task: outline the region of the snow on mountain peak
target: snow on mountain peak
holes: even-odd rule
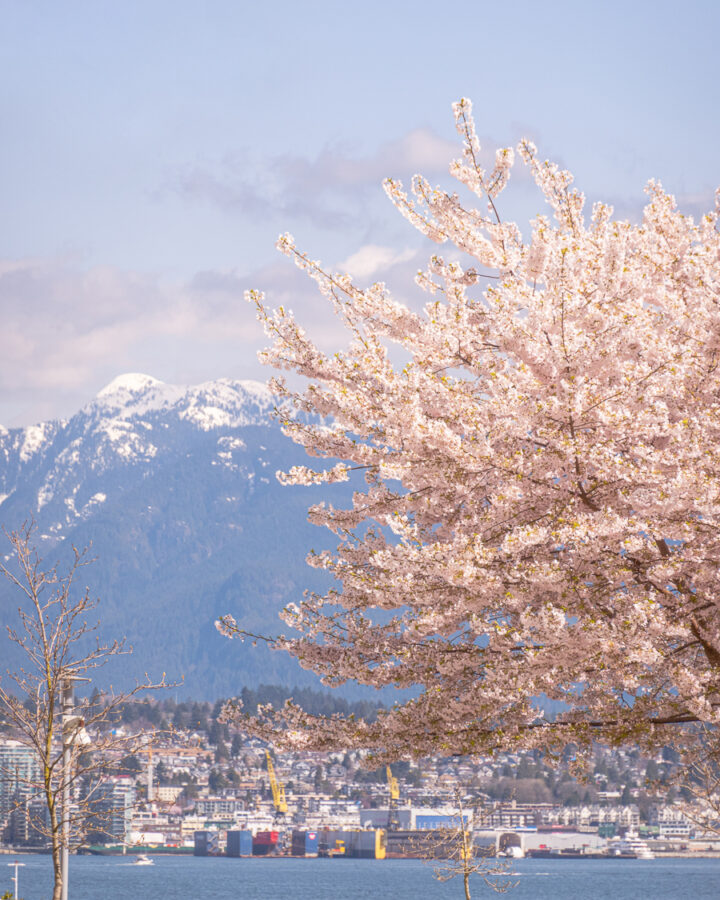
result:
[[[98,393],[98,397],[110,396],[120,392],[136,393],[145,390],[149,387],[164,386],[163,382],[148,375],[140,373],[126,373],[115,378]]]
[[[185,388],[167,384],[150,376],[139,373],[130,373],[117,377],[100,391],[88,407],[104,416],[110,416],[114,418],[127,419],[171,406],[179,400],[185,392]]]
[[[235,381],[225,378],[188,388],[186,394],[178,405],[180,418],[189,420],[202,430],[206,431],[219,427],[237,427],[268,420],[268,415],[274,405],[272,394],[263,384],[250,381]]]
[[[145,374],[131,373],[117,377],[101,391],[86,409],[102,420],[126,421],[143,417],[154,412],[175,410],[179,418],[188,420],[204,431],[219,427],[236,427],[266,421],[274,405],[273,398],[267,387],[255,381],[239,381],[223,378],[193,386],[170,385]]]
[[[43,424],[30,426],[23,430],[23,441],[21,446],[19,455],[22,462],[27,462],[30,458],[41,450],[47,443],[54,430],[52,423],[41,423]]]
[[[144,374],[134,373],[116,377],[96,397],[68,421],[56,421],[0,433],[0,503],[6,512],[10,498],[26,481],[32,485],[32,498],[28,504],[39,514],[55,516],[50,531],[59,541],[57,530],[91,516],[109,495],[103,479],[117,467],[142,466],[147,472],[161,469],[166,458],[186,457],[188,440],[195,448],[211,445],[212,463],[237,472],[246,471],[233,460],[233,454],[246,455],[246,443],[234,429],[270,425],[275,398],[262,383],[224,378],[192,386],[171,385]],[[189,437],[190,430],[207,433],[207,438]],[[107,484],[113,485],[113,474]]]

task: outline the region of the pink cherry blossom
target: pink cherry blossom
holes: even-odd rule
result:
[[[490,176],[483,170],[469,100],[453,106],[464,150],[449,170],[470,192],[470,204],[416,176],[409,195],[398,181],[387,180],[385,190],[402,215],[443,249],[416,278],[428,301],[420,313],[395,300],[383,284],[364,287],[308,258],[286,234],[277,246],[314,280],[348,331],[348,349],[331,355],[321,351],[286,309],[270,310],[261,293],[249,292],[272,345],[261,355],[267,364],[306,377],[308,389],[294,392],[280,376],[271,383],[279,397],[302,413],[283,422],[286,433],[324,465],[295,468],[279,478],[290,483],[317,484],[346,479],[354,469],[366,476],[346,509],[318,503],[309,517],[338,536],[337,552],[311,555],[309,562],[334,574],[338,587],[322,598],[311,594],[284,614],[292,632],[273,641],[333,687],[352,679],[371,686],[414,688],[417,695],[385,712],[373,723],[341,718],[313,719],[292,705],[245,722],[248,728],[283,745],[307,748],[366,747],[385,757],[491,751],[496,748],[559,747],[568,741],[667,742],[672,724],[697,720],[716,725],[720,716],[720,203],[698,222],[678,211],[674,198],[653,181],[640,225],[614,219],[611,207],[597,203],[589,215],[569,173],[542,158],[529,140],[516,148],[551,210],[533,221],[528,238],[501,216],[500,197],[515,163],[512,150],[499,150]],[[567,704],[567,711],[551,722],[541,712],[542,696]],[[225,617],[222,631],[240,635],[243,626]]]

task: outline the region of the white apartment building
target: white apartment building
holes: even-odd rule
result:
[[[38,793],[40,778],[40,764],[36,751],[31,747],[26,746],[16,740],[8,740],[0,743],[0,825],[6,823],[13,808],[19,803],[25,803]]]

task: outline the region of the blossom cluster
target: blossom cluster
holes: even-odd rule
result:
[[[298,747],[364,746],[386,756],[489,751],[496,747],[550,747],[568,740],[667,741],[667,725],[698,720],[716,725],[720,719],[720,243],[719,204],[697,222],[678,211],[674,198],[654,181],[647,186],[648,201],[640,224],[614,219],[612,207],[598,202],[588,214],[568,172],[540,158],[533,143],[523,140],[516,149],[549,206],[550,214],[536,216],[528,239],[500,216],[499,199],[516,162],[512,149],[498,150],[493,172],[484,171],[469,100],[453,107],[464,151],[449,171],[485,205],[479,210],[417,176],[410,196],[399,182],[388,180],[384,188],[398,209],[420,232],[449,249],[434,254],[416,281],[429,297],[419,312],[395,300],[383,284],[360,287],[345,273],[329,273],[284,235],[277,245],[314,279],[350,333],[346,352],[323,354],[286,309],[269,310],[261,294],[249,294],[273,343],[262,355],[267,364],[307,377],[308,389],[294,392],[279,378],[274,388],[304,413],[284,423],[286,432],[313,456],[332,461],[326,468],[298,467],[281,477],[290,483],[317,484],[345,479],[353,468],[366,474],[347,509],[313,506],[310,517],[339,536],[339,550],[310,559],[335,574],[343,590],[306,598],[291,615],[296,634],[278,642],[332,686],[350,679],[378,687],[414,687],[419,693],[368,723],[337,719],[316,722],[292,706],[252,723],[257,733]],[[566,703],[567,712],[550,722],[538,710],[539,696]],[[407,362],[396,366],[388,347],[401,346]]]

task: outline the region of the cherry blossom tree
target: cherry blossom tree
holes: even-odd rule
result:
[[[513,149],[499,149],[493,171],[484,170],[469,101],[463,99],[453,107],[464,150],[449,172],[463,185],[470,203],[416,176],[410,194],[394,179],[384,184],[391,201],[416,228],[443,248],[415,278],[428,300],[421,309],[397,301],[382,282],[360,287],[346,274],[329,272],[282,235],[277,246],[314,280],[350,334],[348,347],[334,354],[322,353],[287,309],[269,310],[261,293],[249,292],[273,345],[262,354],[267,364],[307,378],[307,388],[295,391],[281,375],[272,380],[286,433],[321,463],[279,475],[286,483],[319,485],[365,475],[348,508],[314,505],[309,518],[338,535],[337,551],[310,554],[309,563],[335,575],[338,588],[287,607],[283,619],[295,630],[270,641],[334,686],[350,679],[378,687],[415,688],[415,695],[368,722],[351,719],[314,720],[291,705],[252,723],[257,733],[295,747],[368,747],[384,757],[490,751],[496,748],[557,748],[569,742],[666,742],[682,723],[718,724],[720,708],[720,191],[713,211],[694,222],[655,181],[647,185],[648,202],[639,224],[614,219],[612,206],[597,202],[589,213],[569,173],[542,159],[528,139],[516,148],[550,209],[533,220],[529,237],[501,216],[500,196],[515,164]],[[217,624],[230,636],[246,634],[229,615]],[[544,697],[565,705],[555,719],[543,714]]]

